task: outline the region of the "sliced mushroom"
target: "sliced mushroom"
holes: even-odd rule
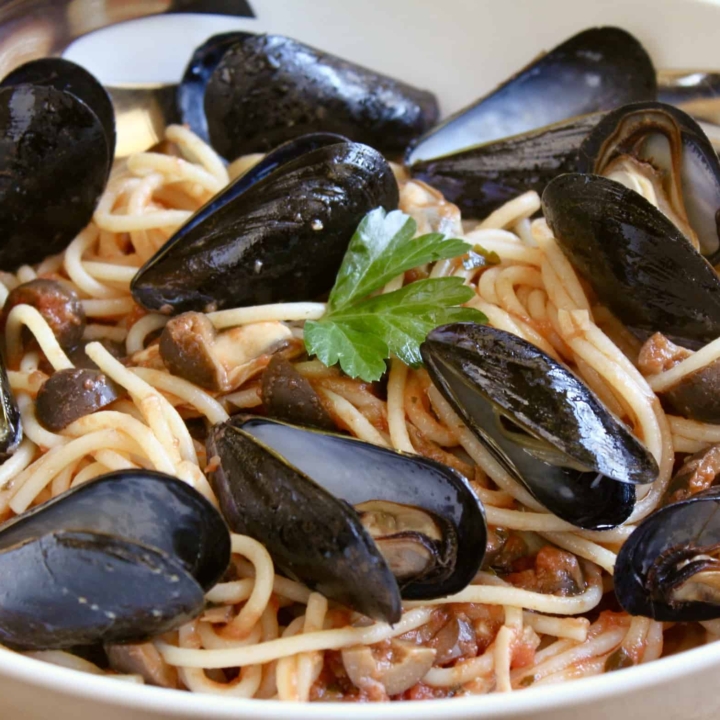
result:
[[[454,616],[433,636],[429,644],[436,650],[437,654],[434,664],[438,666],[443,666],[460,658],[477,656],[478,646],[475,630],[469,621],[461,617]]]
[[[290,423],[307,427],[314,427],[336,432],[337,427],[323,406],[319,396],[315,391],[309,381],[298,372],[289,361],[280,355],[274,355],[262,375],[262,392],[263,404],[269,416]]]
[[[226,392],[234,388],[237,379],[242,376],[242,366],[264,354],[270,353],[292,337],[291,329],[279,322],[259,322],[218,333],[207,316],[201,313],[188,312],[171,319],[166,325],[160,338],[160,355],[170,372],[207,389]]]
[[[447,562],[448,550],[438,521],[427,512],[419,508],[386,501],[373,500],[354,506],[360,515],[360,520],[375,542],[397,580],[401,583],[412,578],[425,577]]]
[[[127,644],[123,645],[117,644],[106,645],[105,649],[110,666],[115,671],[125,674],[136,674],[142,676],[147,684],[174,689],[179,688],[178,674],[176,668],[167,664],[151,641],[139,644]]]
[[[60,431],[79,418],[92,413],[114,402],[122,392],[120,387],[99,370],[76,368],[56,372],[42,385],[38,393],[36,403],[36,412],[39,422],[47,429],[56,432]]]
[[[62,348],[72,348],[79,344],[82,338],[86,323],[85,313],[80,300],[74,291],[62,283],[54,280],[42,279],[36,279],[19,285],[10,292],[3,307],[3,314],[5,319],[13,307],[22,304],[30,305],[37,309],[49,325]]]
[[[377,646],[356,645],[342,650],[342,660],[348,676],[355,686],[361,689],[369,689],[378,682],[383,686],[388,696],[394,696],[404,692],[419,682],[432,667],[436,654],[436,650],[400,640],[392,640]]]

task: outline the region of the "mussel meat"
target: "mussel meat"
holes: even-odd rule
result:
[[[615,595],[622,606],[629,614],[646,616],[662,622],[681,622],[702,621],[720,618],[720,488],[714,487],[684,500],[663,507],[641,522],[621,548],[615,565],[614,576]]]
[[[716,216],[720,208],[720,162],[712,145],[699,125],[686,113],[669,105],[655,102],[646,102],[623,106],[607,114],[588,135],[579,149],[577,171],[584,173],[602,175],[617,181],[638,192],[655,205],[670,219],[703,255],[720,258],[720,243]]]
[[[617,182],[598,176],[573,173],[560,176],[549,183],[542,196],[543,212],[563,251],[592,287],[600,300],[610,308],[624,324],[642,337],[658,331],[688,347],[703,345],[720,336],[720,279],[712,267],[668,218],[639,194]]]
[[[228,566],[230,557],[230,537],[223,519],[208,501],[184,482],[157,472],[128,470],[109,474],[72,489],[0,527],[0,571],[14,582],[4,583],[0,595],[0,642],[18,649],[54,649],[101,642],[137,642],[171,630],[200,613],[204,605],[204,592],[217,582]]]
[[[423,457],[408,455],[345,436],[311,430],[260,417],[238,416],[213,428],[208,437],[208,457],[215,468],[210,477],[223,513],[234,532],[246,533],[264,543],[280,570],[335,600],[373,618],[395,623],[400,617],[400,598],[427,599],[456,593],[470,582],[483,561],[487,533],[482,507],[465,479],[452,469]]]
[[[509,333],[487,326],[470,323],[458,323],[439,327],[431,332],[421,347],[421,353],[434,384],[468,426],[506,471],[523,484],[540,503],[557,516],[577,526],[590,529],[604,529],[619,525],[628,518],[634,506],[634,484],[654,482],[659,472],[653,456],[574,374],[533,345]]]
[[[351,237],[363,216],[380,205],[389,211],[398,206],[398,187],[389,164],[375,150],[328,133],[302,137],[281,146],[203,206],[136,275],[130,287],[137,302],[149,309],[175,313],[188,310],[204,310],[312,298],[330,289]]]
[[[266,152],[281,143],[307,133],[324,131],[340,133],[357,142],[366,143],[384,153],[402,153],[410,142],[434,124],[438,116],[438,106],[434,95],[283,36],[246,34],[227,50],[207,81],[204,104],[211,143],[220,154],[229,159],[253,152]]]
[[[599,113],[627,103],[655,99],[656,87],[655,73],[651,60],[639,42],[626,31],[612,27],[599,27],[579,33],[536,60],[488,95],[452,116],[418,140],[405,157],[413,176],[428,183],[471,217],[482,217],[520,192],[533,189],[541,192],[545,184],[556,175],[571,168],[580,144],[588,132],[603,117]]]

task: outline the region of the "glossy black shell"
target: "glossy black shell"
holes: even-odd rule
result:
[[[7,459],[17,448],[22,440],[23,432],[20,414],[12,391],[4,364],[0,358],[0,461]]]
[[[139,642],[173,629],[200,613],[204,606],[204,592],[215,584],[226,570],[230,556],[230,535],[220,515],[199,493],[177,479],[155,472],[140,470],[111,473],[69,491],[0,527],[0,573],[13,580],[0,587],[0,642],[19,649],[54,649],[101,642]]]
[[[438,107],[434,95],[283,36],[275,35],[246,36],[226,52],[207,83],[205,95],[205,109],[212,146],[228,160],[251,152],[266,152],[281,143],[306,133],[322,131],[340,133],[357,142],[365,143],[385,153],[402,153],[410,141],[430,128],[438,118]]]
[[[177,90],[177,103],[182,123],[188,126],[197,135],[205,141],[209,143],[208,129],[204,106],[205,92],[208,80],[224,55],[234,44],[251,34],[245,32],[235,31],[212,36],[195,50],[186,68]]]
[[[486,543],[486,528],[482,508],[466,480],[450,468],[419,456],[407,455],[344,436],[310,430],[263,418],[239,417],[213,428],[208,439],[208,457],[217,456],[220,464],[210,477],[225,516],[234,532],[247,533],[263,542],[282,571],[364,614],[393,623],[400,618],[400,588],[374,542],[363,527],[353,506],[369,500],[382,500],[419,507],[452,524],[457,542],[456,560],[449,576],[413,581],[402,586],[402,598],[425,599],[452,594],[467,586],[481,565]]]
[[[11,272],[23,263],[37,263],[50,255],[62,251],[89,222],[105,185],[111,160],[103,126],[95,113],[73,95],[52,87],[23,84],[0,89],[0,269]]]
[[[108,153],[111,160],[114,156],[116,141],[116,133],[114,109],[109,94],[98,80],[89,72],[82,67],[63,58],[49,57],[31,61],[15,69],[2,80],[0,87],[6,87],[22,84],[30,84],[36,86],[47,86],[69,93],[85,103],[97,116],[103,127],[108,147]]]
[[[654,332],[660,332],[683,344],[693,347],[705,344],[720,336],[720,279],[712,267],[693,247],[672,222],[640,195],[618,183],[596,175],[565,174],[549,183],[542,197],[543,212],[563,251],[593,288],[600,299],[628,326],[644,336]]]
[[[131,284],[134,299],[148,309],[176,312],[311,299],[331,289],[351,237],[363,216],[380,205],[390,211],[398,205],[398,187],[390,167],[380,154],[365,145],[347,142],[326,133],[293,140],[267,157],[262,164],[216,195],[209,203],[198,211],[138,273]]]
[[[610,110],[626,103],[654,99],[656,92],[655,72],[651,60],[636,38],[616,27],[600,27],[586,30],[570,38],[533,62],[476,103],[459,111],[419,139],[407,154],[406,161],[413,175],[441,191],[445,197],[458,204],[465,215],[483,216],[523,190],[535,189],[541,191],[544,184],[574,161],[585,122],[579,116]],[[533,153],[538,153],[537,165],[533,165]]]
[[[557,516],[577,526],[590,529],[604,529],[618,525],[628,518],[634,506],[634,483],[650,483],[656,479],[659,469],[648,451],[574,374],[533,345],[509,333],[486,326],[470,323],[458,323],[434,329],[421,346],[421,353],[434,384],[477,437],[509,473],[520,481],[537,500]],[[551,463],[533,451],[531,445],[517,444],[502,425],[501,414],[515,426],[512,430],[543,441],[552,448],[555,461]]]
[[[669,596],[672,589],[667,583],[667,572],[687,563],[686,568],[691,569],[692,559],[706,552],[716,555],[720,542],[720,489],[712,488],[686,500],[660,508],[639,524],[622,547],[618,555],[614,571],[615,594],[622,607],[632,615],[641,615],[665,622],[691,622],[720,618],[720,603],[696,601],[676,601]]]

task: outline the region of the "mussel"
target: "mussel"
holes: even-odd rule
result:
[[[602,117],[601,113],[627,103],[655,99],[656,83],[653,65],[645,50],[633,36],[618,27],[599,27],[579,33],[536,60],[475,104],[456,113],[417,141],[407,154],[406,161],[413,175],[442,192],[446,199],[458,205],[466,216],[481,217],[521,192],[533,189],[541,192],[545,184],[557,174],[571,170],[580,144],[589,131]]]
[[[720,488],[714,487],[684,500],[663,507],[641,522],[621,548],[615,565],[614,576],[615,594],[622,607],[632,615],[641,615],[665,622],[684,622],[710,620],[720,618]]]
[[[239,31],[235,31],[212,36],[194,51],[184,73],[177,90],[177,103],[182,123],[188,126],[194,133],[209,143],[208,127],[204,107],[205,92],[208,80],[224,55],[233,45],[251,34]]]
[[[18,448],[23,436],[21,419],[17,404],[11,389],[5,366],[0,357],[0,461],[4,461]]]
[[[592,287],[600,300],[612,310],[621,321],[643,338],[657,331],[688,347],[697,347],[720,337],[720,279],[712,267],[668,218],[639,194],[617,182],[600,176],[573,173],[560,176],[549,183],[542,196],[543,212],[563,251]]]
[[[4,583],[0,593],[0,642],[16,649],[55,649],[102,642],[138,642],[174,629],[203,610],[204,592],[218,581],[230,562],[230,541],[228,529],[219,513],[196,491],[181,481],[154,471],[128,470],[109,474],[74,488],[0,527],[0,573],[13,581]]]
[[[703,255],[720,258],[720,244],[717,214],[720,209],[720,161],[711,143],[695,120],[678,108],[655,102],[646,102],[623,106],[607,114],[588,135],[579,149],[577,170],[582,173],[602,175],[622,183],[641,194],[660,209],[681,231]]]
[[[365,615],[389,622],[400,620],[400,598],[427,599],[456,593],[470,583],[483,559],[487,533],[482,507],[465,479],[452,469],[423,457],[404,454],[345,436],[303,428],[259,417],[238,416],[211,429],[207,443],[208,457],[214,459],[211,480],[224,515],[234,532],[246,533],[263,542],[282,572]]]
[[[577,526],[590,529],[605,529],[619,525],[628,518],[634,506],[635,495],[633,484],[654,482],[659,472],[653,456],[574,374],[533,345],[509,333],[487,326],[470,323],[458,323],[439,327],[431,332],[421,347],[422,356],[434,384],[468,426],[504,469],[525,486],[540,503],[557,516]]]
[[[438,106],[434,95],[283,36],[243,34],[224,54],[207,81],[204,96],[204,107],[210,139],[214,148],[228,160],[252,152],[266,152],[281,143],[310,132],[337,132],[357,142],[365,143],[384,153],[402,153],[410,142],[434,124],[438,116]],[[211,41],[205,52],[205,57],[219,47]]]
[[[24,263],[36,263],[64,249],[91,218],[109,175],[114,149],[114,122],[107,106],[107,94],[91,75],[77,66],[60,60],[47,60],[20,67],[4,80],[0,89],[0,255],[0,270],[12,271]]]
[[[281,146],[213,198],[190,219],[136,275],[131,286],[135,300],[148,309],[178,312],[313,298],[331,288],[351,236],[366,213],[379,206],[392,211],[398,204],[398,187],[390,167],[381,155],[368,146],[350,142],[337,135],[323,133],[302,137]]]

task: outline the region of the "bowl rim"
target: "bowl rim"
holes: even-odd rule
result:
[[[130,684],[108,676],[94,675],[44,662],[3,648],[0,652],[0,676],[22,682],[80,700],[126,709],[162,713],[162,717],[202,718],[206,720],[227,720],[241,716],[248,718],[272,718],[276,720],[336,720],[339,706],[348,720],[367,720],[388,717],[394,720],[435,720],[440,717],[450,720],[515,717],[541,709],[546,711],[571,706],[579,707],[599,701],[611,694],[615,697],[647,689],[720,665],[720,641],[708,644],[616,672],[540,687],[507,693],[494,693],[469,697],[387,703],[305,703],[239,698]]]

